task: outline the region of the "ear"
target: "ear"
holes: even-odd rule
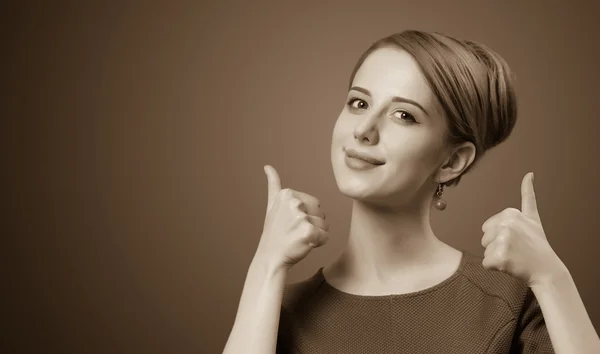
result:
[[[453,147],[450,154],[442,164],[438,172],[440,183],[446,183],[461,175],[474,161],[476,154],[476,148],[474,144],[470,142],[464,142],[457,146]]]

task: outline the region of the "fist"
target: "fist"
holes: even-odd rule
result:
[[[555,274],[563,269],[563,264],[553,250],[547,240],[538,211],[533,185],[533,173],[529,173],[523,178],[521,188],[522,201],[521,210],[514,208],[508,208],[486,220],[482,226],[483,236],[481,242],[485,249],[483,265],[486,269],[503,271],[521,280],[531,287],[545,281]]]
[[[311,195],[288,188],[282,189],[278,172],[271,166],[264,166],[268,182],[268,200],[263,230],[257,250],[257,256],[276,266],[290,267],[306,257],[313,248],[322,246],[327,243],[329,226],[325,214],[321,209],[320,201]]]

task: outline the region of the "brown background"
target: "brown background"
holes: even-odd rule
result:
[[[288,281],[304,279],[329,262],[342,250],[348,230],[351,203],[338,192],[330,165],[330,138],[335,120],[343,106],[349,74],[360,53],[377,38],[409,28],[437,31],[485,43],[504,56],[517,74],[520,116],[512,137],[490,153],[455,189],[447,189],[448,210],[434,213],[434,232],[452,245],[482,255],[480,226],[485,219],[507,207],[520,207],[520,181],[526,173],[533,170],[540,213],[552,246],[570,269],[594,323],[600,330],[600,291],[599,228],[598,105],[600,6],[587,1],[470,1],[462,2],[372,1],[306,2],[276,1],[261,3],[240,0],[205,3],[190,1],[185,3],[77,2],[2,2],[2,132],[5,244],[2,317],[8,329],[3,335],[11,353],[220,353],[233,322],[246,271],[261,233],[267,194],[263,164],[272,164],[280,173],[283,185],[319,196],[332,224],[331,241],[294,268]]]

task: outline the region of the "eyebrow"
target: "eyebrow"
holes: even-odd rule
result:
[[[394,102],[402,102],[414,105],[415,106],[422,110],[427,116],[429,116],[428,112],[424,109],[424,107],[417,102],[413,100],[404,97],[394,96],[391,101]],[[353,86],[350,90],[355,90],[363,93],[371,97],[372,96],[370,92],[370,91],[365,88],[357,86]]]

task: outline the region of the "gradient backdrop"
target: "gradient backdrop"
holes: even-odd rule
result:
[[[518,76],[519,118],[512,137],[492,151],[455,189],[446,189],[447,210],[433,213],[434,230],[445,242],[482,256],[480,224],[506,207],[520,207],[520,183],[526,172],[535,171],[535,188],[542,220],[551,244],[570,269],[596,327],[600,329],[599,187],[598,144],[600,122],[598,106],[600,3],[585,1],[428,1],[277,1],[263,2],[239,1],[137,2],[125,1],[3,2],[0,6],[2,36],[1,97],[3,169],[4,256],[3,311],[5,353],[220,353],[232,326],[247,269],[259,240],[267,199],[267,185],[262,165],[271,164],[278,170],[284,185],[319,197],[332,225],[330,244],[316,250],[292,270],[288,281],[300,281],[333,260],[345,245],[351,202],[338,192],[330,164],[330,138],[334,123],[343,106],[349,74],[360,54],[377,38],[409,28],[437,31],[485,43],[505,57]]]

